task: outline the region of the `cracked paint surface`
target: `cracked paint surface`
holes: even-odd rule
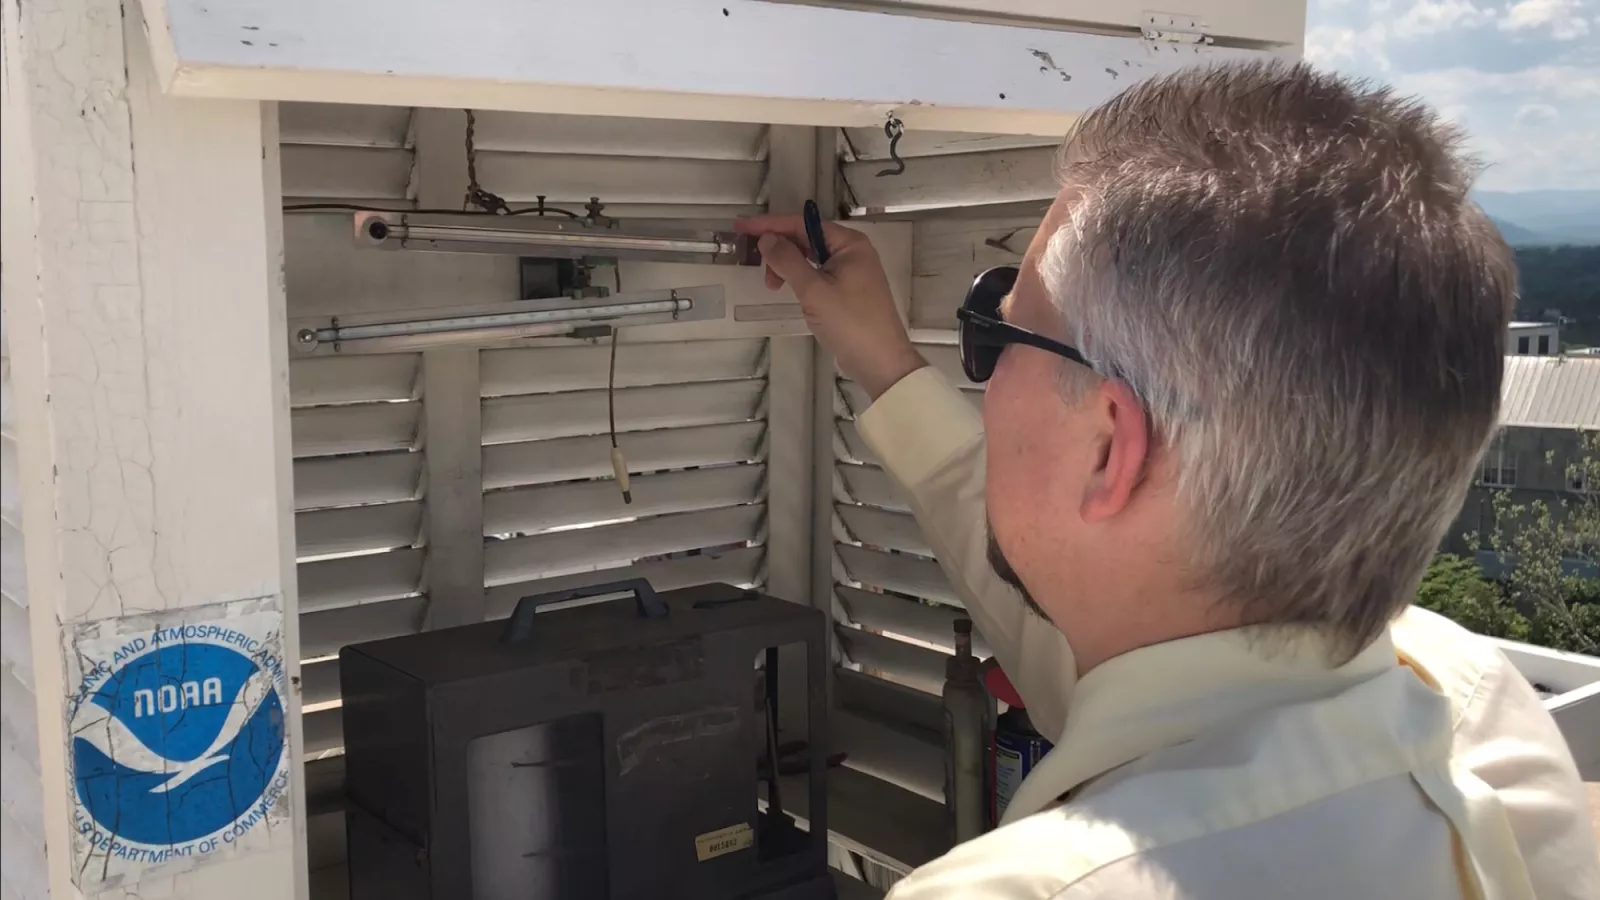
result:
[[[121,4],[109,0],[30,0],[22,6],[36,183],[39,340],[44,344],[64,604],[57,611],[64,624],[183,607],[225,596],[275,591],[284,572],[273,553],[279,543],[274,409],[284,378],[269,349],[276,323],[268,301],[279,263],[268,255],[260,108],[251,103],[174,102],[159,94],[140,38],[125,42]]]
[[[57,0],[33,0],[25,5],[20,37],[25,47],[33,131],[40,300],[49,364],[49,401],[55,422],[57,511],[66,606],[57,613],[65,621],[101,618],[132,609],[165,608],[156,576],[155,494],[150,433],[134,173],[120,4],[103,0],[66,5]]]
[[[266,597],[249,630],[282,660],[287,639],[281,590],[292,575],[292,531],[279,530],[287,499],[287,373],[274,360],[272,339],[281,334],[280,259],[269,251],[278,214],[266,197],[263,112],[257,103],[170,101],[156,87],[135,4],[112,0],[5,0],[6,339],[26,376],[15,402],[31,453],[22,468],[33,615],[55,618],[60,642],[39,665],[39,692],[55,707],[32,742],[44,757],[41,772],[54,889],[72,897],[65,875],[98,896],[275,898],[292,895],[294,838],[286,715],[299,707],[286,691],[243,676],[252,663],[220,664],[217,659],[251,659],[207,649],[219,674],[132,687],[131,707],[100,696],[102,740],[92,742],[113,787],[153,773],[162,785],[193,769],[171,796],[201,797],[192,787],[249,757],[276,794],[246,831],[206,857],[226,865],[107,852],[72,814],[85,808],[72,769],[80,689],[104,652],[114,659],[136,630],[160,621],[204,622],[217,598]],[[230,736],[222,748],[165,745],[138,712],[193,717],[210,708],[249,712],[231,719],[213,710],[212,740]],[[188,656],[163,655],[151,677],[160,679]],[[253,779],[240,775],[227,783],[247,793]],[[157,843],[181,845],[179,828]],[[34,655],[47,653],[36,635]]]

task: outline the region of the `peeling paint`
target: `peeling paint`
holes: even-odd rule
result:
[[[248,596],[277,590],[285,570],[277,515],[286,490],[274,483],[273,415],[265,414],[271,351],[236,338],[269,333],[260,135],[261,111],[249,102],[176,103],[159,89],[145,36],[151,26],[122,0],[6,0],[5,284],[8,325],[29,338],[25,408],[31,446],[23,475],[36,607],[68,628],[186,607],[220,596]],[[67,708],[72,674],[93,669],[85,647],[58,645],[36,663],[43,715],[41,772],[53,894],[75,895],[68,877],[97,881],[136,861],[99,851],[75,852],[81,825],[71,817],[77,799]],[[150,880],[111,891],[114,896],[212,896],[220,875],[239,880],[238,900],[288,896],[294,879],[292,804],[284,801],[251,829],[244,846],[258,858],[189,875],[190,862],[175,859]],[[190,715],[228,693],[228,686],[199,677],[132,700],[139,712],[171,706],[173,716]],[[276,722],[295,704],[285,693]],[[203,320],[203,336],[184,331]],[[16,856],[6,847],[7,878]],[[219,860],[245,856],[231,847]]]
[[[54,371],[49,383],[51,403],[63,425],[57,433],[58,507],[68,607],[59,612],[66,621],[118,614],[128,605],[149,609],[162,607],[153,575],[155,517],[151,445],[144,412],[148,400],[133,182],[132,145],[120,4],[100,0],[71,15],[50,0],[38,0],[26,14],[35,31],[26,49],[34,55],[32,108],[33,146],[51,150],[35,154],[36,178],[57,202],[39,202],[40,291],[52,299],[43,309]]]
[[[1062,82],[1070,82],[1073,76],[1059,67],[1055,62],[1052,55],[1045,51],[1031,48],[1028,52],[1042,63],[1038,69],[1042,73],[1055,72]]]

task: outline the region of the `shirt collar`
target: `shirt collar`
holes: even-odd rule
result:
[[[1006,810],[1006,822],[1037,812],[1087,781],[1159,749],[1181,743],[1245,715],[1276,706],[1330,696],[1397,666],[1397,654],[1387,631],[1343,666],[1329,667],[1329,640],[1311,627],[1266,631],[1258,628],[1236,629],[1195,636],[1141,648],[1109,660],[1082,676],[1071,695],[1065,725],[1051,752],[1037,765]]]

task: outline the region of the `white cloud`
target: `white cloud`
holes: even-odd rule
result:
[[[1508,97],[1521,94],[1535,96],[1541,99],[1580,102],[1600,99],[1600,69],[1574,66],[1545,65],[1512,72],[1491,72],[1461,67],[1403,75],[1395,79],[1395,86],[1405,93],[1421,95],[1432,104],[1469,103],[1491,97]]]
[[[1520,0],[1509,9],[1499,23],[1500,29],[1510,32],[1526,32],[1531,31],[1546,32],[1552,38],[1559,41],[1571,41],[1588,35],[1590,31],[1589,23],[1582,17],[1582,0]]]
[[[1482,132],[1474,135],[1471,148],[1489,165],[1478,183],[1480,187],[1491,190],[1576,189],[1600,187],[1600,128],[1547,135],[1544,131],[1521,132],[1524,136],[1499,132]]]
[[[1388,70],[1387,61],[1377,51],[1380,42],[1373,42],[1364,31],[1339,26],[1319,25],[1308,30],[1305,42],[1305,58],[1316,65],[1332,68],[1364,59],[1373,60],[1380,70]]]
[[[1495,20],[1495,10],[1478,6],[1469,0],[1420,0],[1407,9],[1393,24],[1392,29],[1395,36],[1402,38],[1411,38],[1430,35],[1452,30],[1479,27]]]
[[[1520,71],[1496,74],[1462,67],[1404,75],[1394,80],[1398,91],[1421,96],[1448,118],[1467,129],[1469,149],[1488,166],[1479,183],[1485,189],[1506,190],[1600,187],[1600,119],[1587,110],[1600,107],[1600,71],[1570,66],[1540,66]]]
[[[1593,36],[1600,33],[1600,0],[1313,0],[1308,12],[1305,58],[1322,67],[1391,84],[1400,94],[1420,97],[1444,118],[1461,126],[1469,136],[1469,148],[1489,166],[1481,180],[1482,188],[1500,190],[1600,188],[1600,48]]]
[[[1541,103],[1532,103],[1520,106],[1515,113],[1514,120],[1517,125],[1525,127],[1545,125],[1555,121],[1560,116],[1555,107]]]

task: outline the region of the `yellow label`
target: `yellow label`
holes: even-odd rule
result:
[[[735,825],[702,834],[695,838],[697,858],[702,862],[750,847],[753,843],[753,830],[747,822]]]

